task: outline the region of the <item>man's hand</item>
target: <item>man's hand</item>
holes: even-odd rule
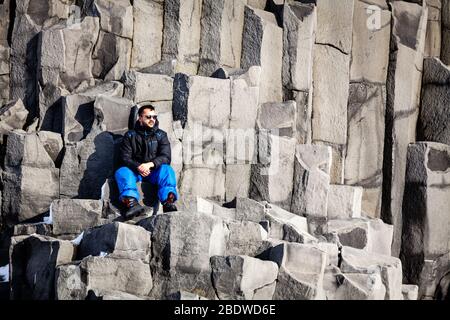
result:
[[[150,163],[144,163],[140,165],[137,169],[140,175],[144,177],[145,177],[149,176],[151,172],[151,168],[155,167],[154,166],[153,162],[148,162]]]

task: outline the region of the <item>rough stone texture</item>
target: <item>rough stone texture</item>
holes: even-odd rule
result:
[[[201,31],[202,0],[189,0],[185,1],[179,0],[164,0],[164,24],[163,35],[162,60],[170,60],[177,59],[176,63],[175,72],[179,72],[193,75],[197,74],[199,59]]]
[[[283,11],[283,67],[282,69],[283,91],[284,100],[292,99],[296,101],[296,126],[298,142],[306,144],[311,142],[312,131],[311,131],[313,75],[313,59],[316,27],[317,25],[317,12],[316,7],[311,4],[291,3],[286,2]]]
[[[236,198],[236,220],[252,221],[258,223],[265,219],[266,209],[266,205],[251,199],[239,197]]]
[[[361,216],[361,206],[362,194],[363,190],[361,187],[357,187],[341,185],[330,185],[328,196],[327,215],[329,219],[336,219],[357,218]]]
[[[139,104],[144,104],[149,102],[170,101],[173,99],[173,79],[166,75],[150,74],[132,71],[125,74],[124,81],[125,88],[124,97],[125,97]]]
[[[66,149],[65,154],[60,171],[60,191],[61,198],[70,198],[77,197],[83,199],[100,199],[102,185],[104,184],[108,177],[112,176],[114,167],[114,143],[113,136],[107,132],[102,132],[98,129],[94,128],[83,141],[70,143],[65,144]]]
[[[441,13],[442,25],[441,23],[442,28],[441,33],[442,31],[441,52],[441,59],[445,65],[450,65],[450,41],[449,43],[450,37],[450,1],[448,0],[442,0],[442,6]]]
[[[6,149],[5,164],[5,170],[3,173],[3,192],[2,211],[5,218],[9,223],[15,223],[24,221],[44,213],[48,211],[51,202],[59,197],[59,170],[55,168],[53,161],[47,152],[36,134],[32,133],[28,134],[20,130],[9,133]]]
[[[261,67],[257,66],[253,66],[245,74],[230,76],[231,86],[231,110],[229,128],[226,137],[226,156],[225,197],[227,201],[231,201],[235,197],[248,197],[250,181],[251,168],[251,164],[256,162],[256,133],[255,131],[257,112],[259,104],[259,87],[261,71]]]
[[[112,294],[111,291],[122,294],[127,294],[137,296],[137,298],[148,296],[153,286],[152,278],[149,265],[139,260],[120,259],[108,257],[94,257],[90,256],[78,263],[62,265],[57,269],[56,288],[56,298],[59,300],[85,300],[91,290],[97,297],[102,295],[104,300],[109,300],[103,296]],[[135,300],[136,296],[130,299]]]
[[[314,83],[313,96],[313,117],[312,122],[313,142],[320,142],[333,147],[333,168],[331,172],[331,183],[342,183],[343,177],[343,155],[341,149],[347,142],[347,104],[349,93],[349,65],[350,59],[348,55],[330,46],[324,45],[316,45],[315,48],[313,74]],[[331,86],[329,79],[334,79]]]
[[[352,55],[350,74],[350,78],[352,82],[361,82],[375,84],[386,83],[386,79],[389,60],[389,49],[391,29],[391,14],[385,0],[371,0],[367,1],[361,0],[354,0],[353,26]],[[373,12],[372,6],[377,6],[380,10]],[[367,64],[368,59],[372,62]]]
[[[113,134],[122,135],[126,133],[129,129],[129,122],[130,114],[134,105],[134,103],[128,99],[116,97],[110,97],[101,95],[96,98],[94,105],[94,112],[96,120],[101,123],[102,129],[109,132]]]
[[[240,63],[242,47],[242,39],[244,20],[244,11],[247,0],[207,0],[203,1],[201,25],[201,41],[199,75],[210,76],[221,67],[236,69],[240,69]]]
[[[404,276],[408,283],[419,285],[422,294],[424,285],[420,281],[420,275],[425,265],[425,259],[432,260],[450,252],[450,240],[448,230],[450,223],[448,213],[450,209],[450,195],[448,186],[450,181],[450,150],[449,146],[437,143],[428,142],[411,144],[408,148],[405,191],[403,205],[403,226],[401,256],[404,267]]]
[[[303,217],[294,214],[272,204],[267,204],[266,207],[265,220],[269,221],[269,234],[270,238],[302,243],[313,243],[318,241],[314,237],[308,234],[307,219]]]
[[[80,91],[94,85],[94,78],[92,72],[93,63],[91,56],[98,38],[99,23],[99,19],[94,17],[86,17],[79,24],[67,27],[65,23],[61,23],[43,31],[40,35],[39,39],[38,64],[40,90],[44,93],[44,97],[40,96],[39,100],[45,100],[46,94],[45,88],[48,86],[52,87],[59,87],[70,92]],[[43,119],[51,105],[46,105],[40,102],[40,118]]]
[[[380,217],[382,190],[382,179],[383,157],[385,127],[384,123],[386,91],[384,85],[365,83],[351,83],[350,88],[348,108],[348,138],[344,174],[344,183],[348,185],[360,186],[364,188],[363,193],[362,208],[365,213],[373,217]]]
[[[131,68],[142,69],[153,65],[161,60],[161,54],[163,38],[163,26],[164,18],[163,5],[162,1],[156,0],[152,0],[148,1],[144,0],[135,0],[133,3],[133,14],[134,20],[133,29],[133,43],[131,61]]]
[[[436,58],[426,58],[424,61],[424,70],[422,96],[422,102],[417,131],[418,141],[431,141],[438,142],[450,145],[450,130],[448,125],[449,117],[449,106],[450,96],[449,92],[450,80],[450,69]]]
[[[66,234],[78,234],[86,229],[100,224],[102,215],[102,202],[97,200],[64,199],[53,201],[50,208],[53,224],[53,234],[57,235]]]
[[[41,126],[41,130],[48,130],[55,131],[55,128],[60,128],[56,131],[62,133],[66,144],[69,142],[77,142],[86,138],[89,133],[95,125],[100,126],[105,119],[101,108],[95,108],[95,102],[98,96],[100,101],[109,97],[118,97],[123,95],[123,85],[117,82],[107,82],[76,94],[63,97],[61,103],[60,107],[62,111],[55,110],[48,120],[45,117]],[[125,119],[116,119],[122,121],[128,121],[128,115]],[[96,122],[96,115],[100,116]],[[106,108],[105,112],[109,111]]]
[[[60,22],[60,19],[67,19],[69,15],[69,6],[75,2],[74,0],[63,1],[59,0],[41,1],[20,0],[16,2],[16,9],[14,23],[11,40],[11,84],[10,97],[13,99],[21,99],[29,112],[29,119],[33,119],[40,114],[37,104],[38,94],[38,74],[37,70],[38,62],[38,51],[39,33],[42,28],[48,28]],[[65,49],[72,54],[74,51],[72,46],[77,46],[77,41],[72,41]],[[55,64],[62,59],[60,57],[54,61]],[[85,57],[83,49],[80,54]],[[95,32],[90,35],[96,36]],[[57,47],[56,42],[52,43]],[[73,85],[77,81],[72,81]],[[51,46],[48,48],[55,48]]]
[[[126,38],[124,38],[113,33],[108,33],[101,30],[94,50],[92,56],[93,63],[92,70],[93,76],[96,78],[103,79],[108,81],[120,79],[125,71],[129,70],[131,57],[132,41]]]
[[[276,263],[269,261],[264,261],[243,255],[232,256],[215,256],[211,258],[212,278],[213,285],[220,300],[251,300],[256,299],[271,300],[275,289],[275,283],[278,273],[278,267]],[[258,294],[258,290],[264,292],[263,294]]]
[[[294,184],[291,208],[292,212],[301,215],[326,217],[327,213],[328,194],[330,186],[330,173],[332,158],[331,147],[312,145],[297,145],[296,150],[294,166]]]
[[[282,137],[296,138],[296,111],[297,107],[295,101],[288,101],[281,103],[266,103],[260,104],[258,109],[256,123],[256,127],[258,131],[270,130],[274,129],[278,130],[278,135]]]
[[[404,284],[403,286],[402,284],[402,290],[403,300],[418,300],[418,286],[416,285],[408,285]]]
[[[343,247],[341,251],[342,261],[340,268],[343,273],[357,273],[372,274],[377,272],[381,272],[381,277],[383,284],[386,288],[385,300],[402,300],[402,264],[400,259],[384,255],[370,254],[363,250],[347,247]]]
[[[351,52],[352,42],[353,20],[354,0],[346,0],[337,2],[333,0],[317,0],[317,20],[316,43],[332,46],[345,54],[349,54]],[[336,30],[341,30],[337,35]]]
[[[263,229],[261,225],[257,223],[249,221],[231,221],[226,224],[229,230],[229,235],[228,240],[226,244],[226,255],[237,255],[256,256],[262,241],[267,239],[267,232]]]
[[[326,264],[326,253],[318,249],[311,246],[302,244],[287,243],[278,245],[270,250],[270,260],[277,263],[279,267],[278,279],[273,299],[276,300],[284,300],[288,299],[297,300],[303,300],[320,299],[323,295],[323,291],[322,287],[324,272]]]
[[[128,0],[94,0],[94,4],[96,8],[99,13],[100,19],[100,27],[103,31],[114,34],[121,37],[131,39],[133,38],[133,8]]]
[[[422,73],[423,51],[424,53],[427,9],[415,4],[402,1],[396,1],[392,3],[393,17],[393,26],[391,38],[391,48],[387,84],[386,124],[383,166],[383,188],[381,216],[384,221],[394,226],[394,240],[392,248],[392,254],[398,257],[401,244],[402,216],[401,210],[404,189],[407,149],[408,144],[415,141],[416,125],[419,109],[419,104]]]
[[[216,198],[225,199],[225,187],[224,142],[226,131],[229,127],[230,117],[230,80],[215,79],[197,76],[192,76],[187,80],[185,91],[176,90],[174,94],[174,110],[184,109],[187,113],[183,137],[183,173],[180,183],[180,193],[190,193],[206,198]],[[179,120],[174,113],[174,120]],[[185,96],[182,100],[180,96]]]
[[[3,135],[7,134],[15,129],[22,129],[25,124],[26,119],[28,114],[28,112],[23,104],[22,100],[19,99],[11,102],[1,107],[0,108],[0,134],[3,141]]]
[[[424,55],[427,57],[435,57],[439,58],[441,54],[441,42],[442,38],[441,31],[441,12],[442,0],[425,0],[426,4],[428,8],[428,16],[426,38],[425,50]]]
[[[0,36],[0,106],[4,105],[9,100],[9,96],[10,90],[9,91],[10,58],[10,49],[7,41]],[[2,28],[0,25],[0,33],[2,33]],[[1,17],[1,18],[2,21],[5,18]]]
[[[32,236],[20,236],[12,238],[10,253],[10,271],[11,287],[10,298],[14,300],[52,300],[55,296],[55,271],[58,266],[72,261],[74,254],[74,246],[71,242],[43,236],[34,235]]]
[[[224,255],[226,248],[227,229],[220,218],[208,214],[185,212],[176,212],[176,213],[157,215],[152,234],[152,259],[151,264],[155,267],[156,275],[154,279],[155,288],[153,289],[152,296],[163,297],[180,290],[191,292],[207,298],[214,298],[215,294],[211,281],[211,274],[210,257],[217,255]]]
[[[37,134],[44,148],[47,152],[57,167],[61,164],[63,153],[63,142],[62,138],[60,134],[48,131],[39,131]]]
[[[278,26],[274,14],[246,6],[245,11],[244,27],[242,45],[241,68],[247,69],[254,65],[261,66],[260,99],[260,103],[271,102],[278,102],[282,101],[282,73],[283,39],[283,30]]]
[[[334,299],[339,300],[384,300],[386,292],[386,289],[382,282],[382,280],[379,272],[374,274],[370,274],[348,273],[342,274],[342,278],[338,279],[341,283],[336,293]]]
[[[289,210],[291,205],[292,191],[293,187],[294,165],[294,158],[296,139],[278,136],[271,134],[271,130],[258,133],[258,163],[252,166],[250,185],[250,198],[259,201],[267,201],[280,206],[285,209]]]
[[[383,154],[384,148],[386,98],[386,83],[389,60],[389,51],[391,31],[391,14],[385,0],[355,0],[354,4],[353,25],[353,36],[350,69],[350,87],[348,103],[348,135],[344,174],[344,183],[348,185],[360,186],[364,188],[362,203],[362,208],[365,214],[376,218],[380,217],[381,207]]]

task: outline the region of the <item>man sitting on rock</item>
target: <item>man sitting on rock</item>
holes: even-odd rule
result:
[[[158,186],[158,197],[163,206],[163,212],[178,211],[174,203],[178,197],[176,189],[176,178],[175,173],[170,165],[171,159],[171,148],[166,132],[160,129],[155,107],[151,105],[139,107],[138,113],[139,117],[135,125],[134,130],[129,130],[124,136],[120,151],[120,158],[123,166],[118,169],[115,173],[115,178],[118,185],[120,195],[119,200],[124,204],[127,209],[124,215],[126,219],[130,219],[142,213],[144,209],[138,202],[140,197],[137,187],[137,181],[145,181]]]

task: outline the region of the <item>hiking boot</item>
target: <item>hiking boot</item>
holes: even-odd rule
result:
[[[168,197],[166,201],[163,205],[163,213],[170,212],[178,211],[176,206],[174,204],[175,199],[175,195],[173,193],[169,193]]]
[[[122,202],[128,210],[122,215],[128,220],[133,218],[137,216],[144,211],[144,207],[140,205],[138,201],[133,197],[123,197]]]

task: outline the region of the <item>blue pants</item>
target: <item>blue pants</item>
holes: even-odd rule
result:
[[[175,173],[171,166],[163,163],[158,169],[152,170],[150,175],[145,178],[127,167],[120,167],[115,173],[115,177],[119,190],[119,200],[126,196],[133,197],[139,200],[140,196],[137,187],[137,182],[145,181],[158,186],[158,197],[161,203],[164,203],[167,199],[169,193],[171,192],[175,195],[175,200],[179,198],[176,189],[176,178]]]

